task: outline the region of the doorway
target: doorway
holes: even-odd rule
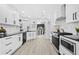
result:
[[[43,24],[37,24],[37,35],[44,35],[45,33],[45,25]]]

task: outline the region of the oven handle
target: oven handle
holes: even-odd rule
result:
[[[74,45],[74,43],[69,41],[70,40],[63,40],[65,41],[72,45]],[[62,41],[64,38],[61,38]]]

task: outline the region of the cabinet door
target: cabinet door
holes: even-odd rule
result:
[[[78,4],[67,4],[66,7],[66,21],[67,23],[71,22],[75,22],[75,21],[79,20],[79,14],[78,10],[79,6]]]
[[[66,22],[71,22],[73,18],[73,9],[72,5],[67,4],[66,7]]]
[[[0,23],[13,25],[19,25],[19,18],[18,20],[19,16],[19,15],[20,14],[16,13],[6,5],[0,5]],[[15,18],[15,16],[16,16],[16,17]]]
[[[75,12],[77,13],[76,15],[78,22],[79,20],[79,4],[76,4],[75,7]]]
[[[27,24],[28,26],[27,22],[28,24],[27,20],[23,20],[22,25],[23,23],[23,30],[26,31],[27,29]]]
[[[27,32],[27,40],[30,40],[31,38],[31,33],[29,32]]]
[[[12,9],[11,11],[8,7],[6,13],[7,11],[7,24],[13,24],[12,12]]]
[[[16,49],[18,49],[22,44],[22,39],[21,34],[20,34],[16,35],[17,40],[16,38],[17,42],[15,43],[16,45]]]
[[[18,34],[14,36],[14,42],[15,40],[14,44],[14,48],[15,50],[19,48],[22,44],[22,37],[21,36],[23,35],[20,34]]]
[[[17,35],[13,35],[13,42],[14,40],[13,46],[13,50],[16,50],[17,49],[18,37]]]
[[[5,23],[6,12],[5,9],[4,5],[0,5],[0,23]]]
[[[12,15],[13,23],[14,25],[18,25],[19,27],[19,14],[18,13],[13,11]]]
[[[21,35],[13,35],[13,36],[0,39],[0,54],[11,54],[17,50],[15,49],[18,49],[22,44],[22,37],[21,36],[23,35],[19,34]]]
[[[18,36],[19,40],[19,46],[21,46],[23,42],[22,38],[22,34],[19,34],[19,38]]]
[[[4,5],[0,5],[0,23],[9,23],[7,24],[11,23],[11,10],[7,7],[9,6]],[[2,21],[1,22],[1,20],[2,20]]]
[[[4,38],[1,38],[0,41],[0,55],[6,54],[5,53],[5,48],[6,50],[4,42]]]

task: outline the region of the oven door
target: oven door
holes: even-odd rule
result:
[[[75,55],[76,53],[76,43],[70,42],[72,41],[67,40],[64,38],[62,38],[61,41],[61,45],[63,45],[66,49],[67,50],[72,54]]]

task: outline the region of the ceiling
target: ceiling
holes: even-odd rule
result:
[[[9,4],[9,6],[13,8],[21,14],[26,17],[26,16],[33,17],[42,17],[43,15],[48,16],[52,16],[52,18],[56,10],[57,6],[59,6],[59,4]]]

